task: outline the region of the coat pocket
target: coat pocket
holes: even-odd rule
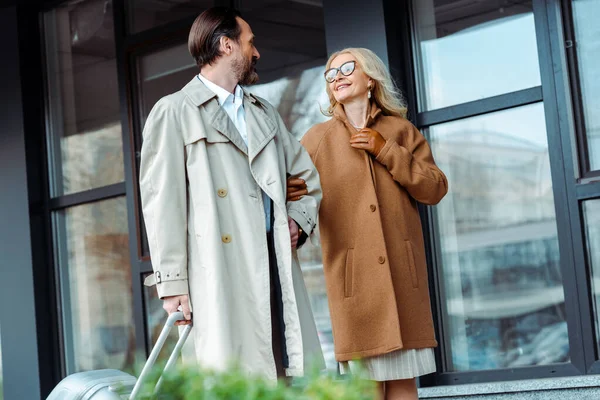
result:
[[[353,264],[353,250],[355,250],[351,248],[347,250],[345,265],[345,278],[344,293],[345,297],[353,297],[353,276],[354,278],[353,269],[354,269]]]
[[[405,244],[407,255],[412,283],[413,288],[418,288],[419,286],[418,279],[413,251],[412,244],[409,240],[405,240]]]

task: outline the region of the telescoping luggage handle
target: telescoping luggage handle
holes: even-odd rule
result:
[[[180,321],[185,319],[181,311],[170,314],[149,357],[143,368],[128,400],[135,400],[139,394],[144,382],[154,365],[162,348],[168,337],[169,333],[177,321]],[[163,381],[163,378],[166,372],[170,370],[175,364],[178,358],[182,348],[192,328],[192,324],[186,326],[179,338],[173,351],[170,356],[164,369],[158,381],[154,390],[155,394],[158,391]]]

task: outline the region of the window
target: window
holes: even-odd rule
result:
[[[600,60],[600,26],[597,22],[597,17],[600,13],[600,2],[591,0],[574,0],[572,4],[575,33],[575,45],[577,56],[581,99],[584,117],[583,125],[585,130],[584,134],[587,147],[589,170],[600,170],[600,112],[600,71],[598,67]]]
[[[194,18],[200,14],[202,10],[213,6],[215,2],[211,0],[132,0],[127,1],[129,18],[129,30],[132,34],[163,25],[169,22],[180,20],[186,18]]]
[[[2,360],[1,343],[0,345],[0,400],[4,399],[3,398],[3,381],[2,364]]]
[[[437,223],[441,246],[441,264],[445,310],[444,338],[448,371],[461,371],[508,368],[564,362],[569,360],[569,342],[565,312],[555,212],[543,106],[541,102],[531,105],[432,126],[428,131],[433,153],[441,169],[448,175],[450,191],[437,208]]]
[[[133,323],[131,276],[129,255],[126,198],[120,198],[101,201],[72,207],[54,213],[55,246],[58,250],[57,259],[59,268],[62,293],[63,316],[63,328],[65,337],[67,368],[68,373],[80,371],[107,368],[125,369],[133,367],[135,348],[135,333]]]
[[[577,338],[580,327],[573,314],[585,315],[585,306],[578,302],[574,274],[580,266],[574,264],[572,233],[568,221],[580,218],[569,214],[565,193],[569,186],[560,179],[567,169],[558,136],[564,134],[549,112],[557,99],[543,97],[552,91],[542,91],[541,85],[554,80],[549,40],[556,40],[547,16],[550,11],[544,2],[508,2],[503,0],[472,3],[433,0],[424,2],[414,0],[412,4],[414,68],[416,72],[417,127],[427,136],[438,164],[449,178],[449,193],[437,206],[428,210],[430,216],[427,228],[432,251],[432,277],[440,343],[438,373],[427,384],[449,384],[533,377],[546,377],[556,373],[567,374],[575,366],[585,373],[587,344]]]
[[[417,45],[414,48],[417,55],[417,70],[420,77],[420,110],[425,111],[454,105],[537,86],[541,84],[534,21],[531,1],[506,1],[498,0],[464,3],[456,1],[413,1]]]
[[[46,126],[50,187],[49,207],[51,212],[56,274],[58,278],[62,346],[67,373],[104,368],[129,369],[133,367],[136,348],[129,243],[122,137],[112,2],[96,0],[86,0],[63,5],[42,14],[46,69]]]
[[[596,345],[598,350],[600,350],[600,259],[600,199],[583,201],[582,209],[584,217],[588,261],[590,265],[589,271],[593,297],[594,322],[596,329]]]
[[[90,0],[57,8],[43,14],[47,72],[47,118],[51,192],[53,197],[97,188],[124,181],[123,156],[113,19],[111,3],[99,0]]]

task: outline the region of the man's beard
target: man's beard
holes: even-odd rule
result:
[[[260,79],[256,71],[255,67],[257,60],[255,56],[251,60],[241,56],[239,58],[233,61],[232,66],[234,72],[237,78],[240,85],[251,85],[256,83]]]

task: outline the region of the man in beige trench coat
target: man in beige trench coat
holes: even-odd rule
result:
[[[193,307],[193,327],[189,342],[184,349],[184,360],[196,359],[203,368],[225,369],[234,361],[249,373],[257,373],[275,381],[277,377],[302,375],[307,365],[323,365],[323,358],[295,248],[315,227],[321,195],[318,174],[305,150],[286,129],[274,106],[238,86],[257,82],[255,64],[260,56],[255,47],[251,28],[234,9],[216,7],[206,11],[197,18],[190,31],[189,48],[201,71],[183,89],[158,101],[149,115],[143,133],[140,173],[140,185],[143,211],[154,272],[147,281],[147,285],[155,284],[166,311],[171,313],[180,308],[187,319],[180,324],[190,324]],[[305,195],[298,201],[286,203],[286,180],[288,176],[306,181]]]

